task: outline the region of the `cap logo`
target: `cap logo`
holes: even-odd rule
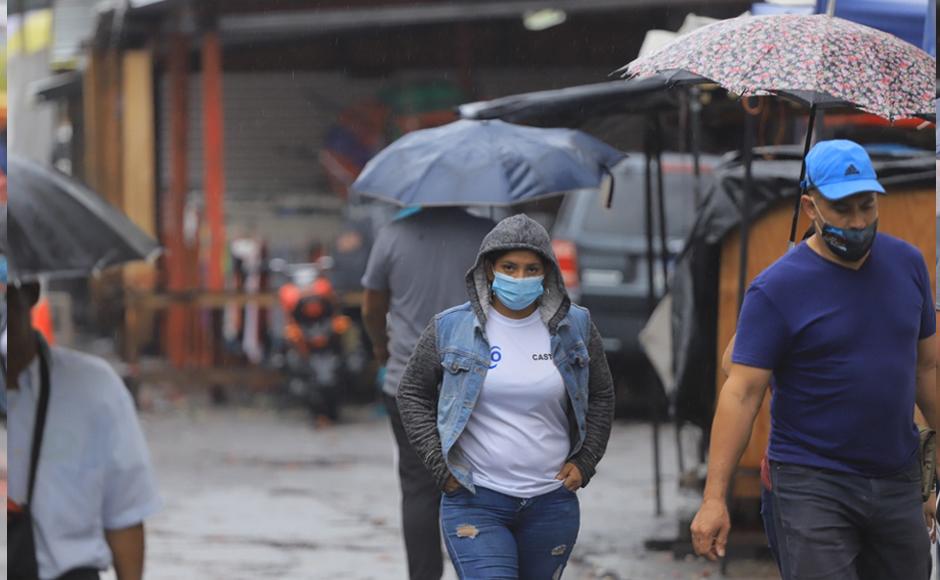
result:
[[[856,168],[854,164],[849,164],[849,165],[846,170],[844,176],[857,175],[861,172]]]

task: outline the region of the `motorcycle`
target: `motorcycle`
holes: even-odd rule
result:
[[[270,269],[285,276],[286,280],[277,291],[284,318],[281,346],[274,358],[274,364],[286,377],[284,392],[288,399],[299,402],[307,408],[318,425],[330,424],[339,418],[339,400],[340,390],[346,381],[343,347],[343,337],[349,330],[352,324],[349,318],[341,313],[330,280],[323,274],[331,261],[327,258],[322,258],[314,263],[287,264],[284,260],[273,260]]]

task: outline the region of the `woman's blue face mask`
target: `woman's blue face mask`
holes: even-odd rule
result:
[[[523,310],[532,305],[544,292],[543,280],[545,276],[539,276],[516,278],[497,272],[496,271],[492,285],[492,290],[501,303],[509,309],[517,311]]]

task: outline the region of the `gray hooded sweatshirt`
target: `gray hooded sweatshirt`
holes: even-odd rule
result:
[[[571,305],[547,232],[539,223],[522,214],[503,219],[483,240],[476,262],[466,275],[469,302],[482,328],[486,327],[486,319],[491,303],[491,292],[486,270],[487,257],[490,253],[521,249],[534,251],[543,258],[547,266],[543,283],[544,293],[539,302],[539,311],[551,334],[556,334],[559,325],[569,312]],[[440,435],[437,426],[437,411],[439,391],[442,378],[442,358],[437,346],[436,327],[440,313],[424,331],[413,353],[400,382],[397,400],[404,427],[412,445],[442,489],[450,475],[443,455]],[[588,400],[585,437],[581,449],[568,460],[579,468],[585,486],[592,477],[608,443],[614,411],[613,383],[600,335],[592,322],[589,337],[584,337],[590,359]],[[577,440],[578,432],[570,402],[568,408],[569,429],[573,448]]]

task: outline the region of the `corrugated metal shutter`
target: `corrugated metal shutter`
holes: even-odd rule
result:
[[[381,85],[375,80],[350,80],[342,73],[277,72],[273,73],[226,73],[223,78],[226,195],[228,199],[275,199],[296,194],[332,196],[317,158],[327,130],[336,120],[338,113],[350,104],[373,95]],[[198,74],[190,78],[189,156],[192,189],[201,190],[202,164],[201,88]],[[161,127],[162,184],[168,183],[169,85],[164,81],[162,88],[161,117],[164,121]]]
[[[352,77],[341,72],[303,72],[226,73],[223,77],[226,209],[227,220],[233,230],[256,231],[277,246],[305,245],[312,240],[328,241],[336,234],[339,225],[337,217],[343,203],[330,189],[318,157],[328,131],[344,108],[377,95],[390,81],[386,79]],[[607,70],[561,69],[555,70],[496,69],[479,72],[475,77],[481,96],[488,97],[603,80]],[[198,74],[190,78],[189,150],[188,155],[191,190],[195,199],[201,199],[202,164],[201,90]],[[169,181],[169,84],[164,76],[161,86],[160,119],[160,189],[165,192]],[[397,83],[412,79],[455,79],[450,71],[410,71],[394,76]]]
[[[350,105],[374,96],[389,83],[380,79],[354,78],[339,72],[273,72],[269,73],[228,73],[223,76],[226,194],[229,199],[271,199],[293,194],[314,195],[330,195],[326,179],[317,159],[328,129],[336,122],[338,113]],[[559,87],[582,83],[603,81],[607,71],[577,69],[541,70],[501,70],[479,72],[476,77],[481,95],[487,98],[518,92]],[[198,75],[193,75],[190,81],[189,161],[192,188],[201,189],[202,176],[201,89]],[[161,103],[161,184],[168,184],[169,84],[163,81]],[[448,79],[454,75],[439,71],[426,71],[399,75],[398,81],[410,77]]]

